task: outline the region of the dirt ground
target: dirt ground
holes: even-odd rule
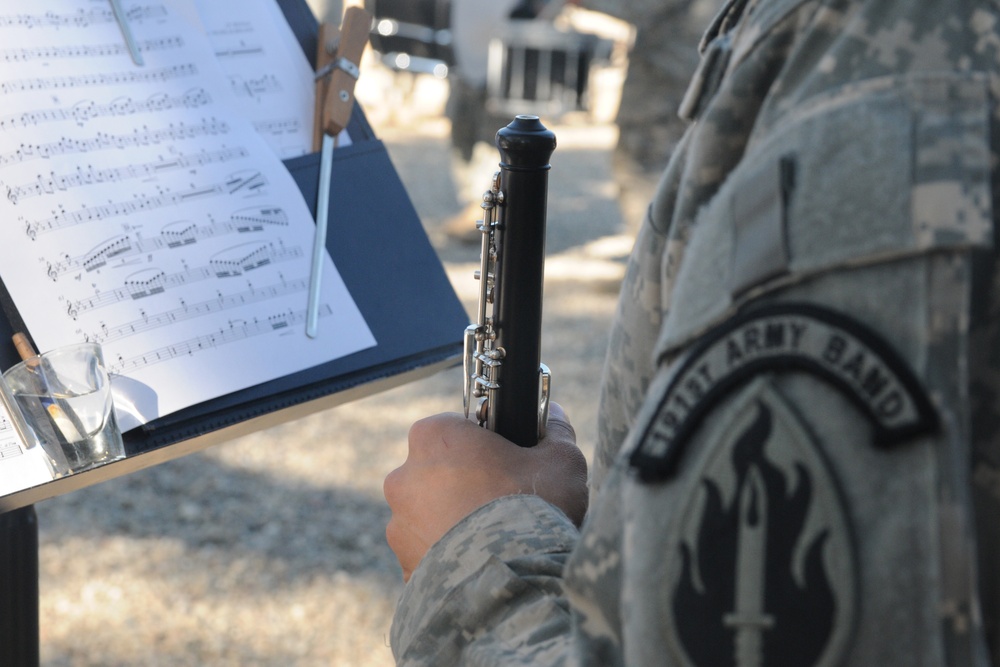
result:
[[[383,538],[388,512],[382,494],[382,478],[404,459],[408,425],[429,413],[461,409],[461,375],[457,368],[411,384],[36,506],[40,523],[41,659],[45,666],[340,665],[379,667],[392,664],[387,635],[401,583],[398,567]],[[567,408],[585,450],[593,444],[599,374],[628,242],[623,236],[609,164],[616,131],[606,114],[568,116],[546,124],[556,132],[559,145],[552,161],[542,358],[555,372],[555,399]],[[383,70],[359,98],[388,150],[468,312],[474,312],[478,248],[459,244],[443,233],[443,224],[461,209],[449,172],[448,123],[439,115],[446,82],[392,76]]]

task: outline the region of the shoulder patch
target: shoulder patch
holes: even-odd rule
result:
[[[832,310],[810,304],[772,304],[738,315],[707,333],[682,359],[629,461],[643,482],[663,481],[673,476],[690,434],[718,401],[752,377],[769,372],[797,371],[815,374],[840,390],[870,419],[874,427],[874,445],[888,447],[934,429],[938,421],[927,394],[903,359],[878,334],[854,319]]]
[[[841,663],[857,623],[858,591],[855,538],[837,480],[823,453],[793,409],[765,378],[749,384],[725,423],[713,424],[707,448],[700,452],[666,541],[667,584],[665,611],[666,640],[677,664],[686,667],[713,667],[719,665],[794,665],[804,667],[830,667]]]

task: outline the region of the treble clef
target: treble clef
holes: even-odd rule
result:
[[[54,266],[51,262],[47,262],[47,273],[50,279],[52,279],[54,282],[57,281],[59,273],[56,266]]]
[[[26,235],[28,236],[30,240],[35,241],[37,236],[37,225],[33,223],[26,221],[25,224],[26,225],[25,230]]]

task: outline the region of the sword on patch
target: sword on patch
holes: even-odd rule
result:
[[[736,667],[761,667],[763,663],[763,633],[772,627],[775,619],[765,611],[767,520],[767,491],[761,474],[755,466],[751,466],[748,471],[742,491],[738,500],[740,518],[737,545],[735,610],[723,617],[724,624],[735,629],[734,655]]]
[[[310,280],[306,330],[307,337],[315,338],[317,334],[322,269],[327,236],[332,159],[339,133],[348,125],[354,104],[354,88],[360,72],[359,65],[371,29],[372,15],[360,7],[350,7],[345,11],[335,58],[317,71],[317,127],[322,131],[320,172],[316,214],[316,223]],[[321,55],[327,53],[325,31],[321,29],[319,51]],[[318,58],[316,65],[320,66],[325,58]]]

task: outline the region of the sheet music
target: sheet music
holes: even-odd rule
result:
[[[123,3],[146,66],[134,66],[107,1],[37,0],[27,9],[0,11],[0,225],[0,272],[37,345],[44,350],[84,340],[101,342],[114,382],[116,411],[123,430],[189,406],[369,347],[376,343],[332,262],[326,257],[319,338],[309,340],[304,333],[314,223],[293,179],[249,123],[237,113],[230,85],[198,23],[191,0],[127,1]]]
[[[248,117],[258,132],[283,160],[312,152],[312,140],[315,92],[314,74],[306,57],[276,2],[272,0],[196,0],[198,12],[220,65],[227,76],[242,113]],[[345,131],[339,139],[341,147],[351,142]]]
[[[0,496],[50,481],[54,478],[52,470],[47,463],[43,452],[39,446],[30,447],[23,440],[12,422],[11,409],[1,395],[0,397],[0,472]]]

